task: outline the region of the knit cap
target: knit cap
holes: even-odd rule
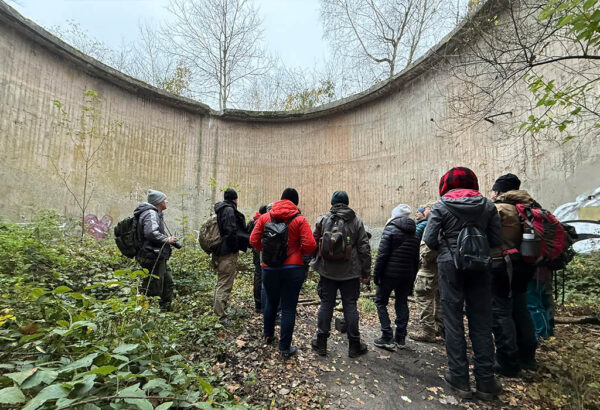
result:
[[[160,191],[149,189],[148,192],[147,198],[147,202],[153,205],[156,205],[160,203],[167,198],[166,194]]]

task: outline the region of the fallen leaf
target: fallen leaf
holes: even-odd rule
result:
[[[406,396],[402,395],[404,396],[401,396],[402,400],[407,401],[405,402],[411,403],[412,401],[411,399]]]

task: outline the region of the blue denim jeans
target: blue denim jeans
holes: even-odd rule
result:
[[[281,268],[263,268],[263,272],[262,279],[267,299],[266,305],[264,308],[264,336],[269,337],[274,335],[275,320],[279,305],[281,304],[281,325],[279,347],[280,350],[287,350],[291,347],[292,338],[295,322],[296,310],[300,291],[305,278],[305,271],[304,266],[288,265]]]
[[[527,304],[535,329],[537,339],[545,339],[553,336],[554,324],[554,316],[551,292],[548,292],[548,285],[549,284],[532,279],[528,284],[527,295]]]

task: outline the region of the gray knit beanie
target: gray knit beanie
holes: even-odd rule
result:
[[[155,190],[149,189],[148,191],[147,202],[153,205],[156,205],[160,203],[167,198],[167,197],[163,192]]]

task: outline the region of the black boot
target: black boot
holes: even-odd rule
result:
[[[460,380],[456,378],[447,370],[444,375],[444,379],[453,392],[461,398],[468,399],[472,398],[472,392],[469,383],[468,379],[466,380]]]
[[[502,392],[502,386],[500,382],[494,377],[490,381],[481,382],[477,381],[476,386],[476,390],[475,395],[479,398],[483,400],[493,400],[496,396]]]
[[[520,373],[520,367],[516,357],[512,358],[506,358],[501,355],[497,355],[496,359],[494,363],[493,368],[494,372],[503,376],[511,378],[518,377]]]
[[[313,349],[318,355],[322,356],[326,356],[327,352],[327,338],[326,336],[322,334],[318,334],[316,338],[311,340],[311,345]]]
[[[350,358],[355,358],[366,353],[368,349],[367,348],[366,344],[359,340],[360,341],[350,341],[349,344],[349,350],[348,354]]]

